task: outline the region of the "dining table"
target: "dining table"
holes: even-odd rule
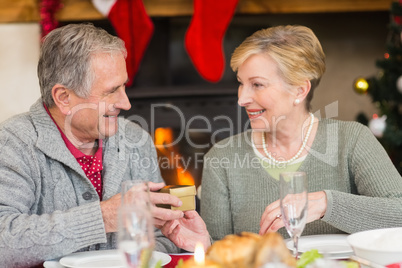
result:
[[[192,253],[182,253],[178,254],[169,254],[169,255],[172,259],[169,263],[162,267],[167,268],[175,268],[179,261],[181,260],[185,261],[193,257],[194,254]]]
[[[346,239],[347,235],[322,235],[324,236],[316,235],[318,236],[304,237],[300,240],[300,250],[305,251],[315,248],[319,249],[324,252],[327,251],[331,251],[331,254],[323,254],[327,257],[333,259],[348,259],[349,256],[353,254],[351,247],[347,244]],[[175,268],[180,261],[180,260],[185,261],[193,257],[195,253],[184,252],[186,253],[172,253],[168,254],[164,253],[157,253],[160,254],[164,254],[167,258],[167,255],[172,259],[162,267],[167,268]],[[45,268],[65,268],[59,261],[62,263],[61,258],[43,263]],[[100,256],[107,259],[106,254],[112,254],[113,256],[116,254],[113,249],[113,251],[104,251],[104,253],[100,255],[96,253],[92,254],[92,255],[96,254]],[[292,241],[289,239],[285,240],[286,245],[289,249],[293,247]],[[83,258],[79,254],[85,254],[89,252],[84,253],[77,253],[73,254],[77,259],[77,254],[82,260]],[[67,265],[67,267],[75,267],[74,265],[72,266]],[[87,255],[84,256],[88,259]]]
[[[181,259],[183,262],[193,257],[194,254],[192,253],[175,253],[173,254],[167,254],[171,257],[171,261],[167,264],[162,267],[165,268],[175,268]],[[50,268],[66,268],[58,262],[60,258],[52,260],[48,261],[47,261],[40,265],[31,268],[43,268],[41,267]]]
[[[344,234],[330,234],[328,235],[322,235],[302,236],[299,242],[299,256],[304,254],[302,252],[310,252],[314,250],[320,253],[322,259],[320,267],[324,267],[332,261],[356,261],[362,264],[365,264],[355,258],[364,259],[356,256],[347,240],[348,235]],[[56,259],[44,262],[43,267],[48,268],[54,268],[77,267],[76,265],[88,262],[88,258],[97,263],[102,260],[102,267],[111,267],[107,263],[113,262],[113,267],[116,267],[116,258],[118,263],[120,263],[120,257],[115,257],[118,255],[117,250],[108,250],[100,252],[99,251],[75,253]],[[163,262],[164,268],[176,268],[180,261],[184,262],[194,257],[194,253],[189,252],[181,253],[165,253],[154,251],[152,257],[153,261],[150,262],[154,264],[159,261]],[[395,263],[384,266],[375,266],[369,265],[368,267],[399,268],[402,268],[402,262]],[[284,242],[286,246],[290,251],[293,247],[292,239],[286,239]],[[63,261],[62,260],[67,258],[74,259],[75,263]],[[325,266],[321,266],[324,262]],[[367,267],[362,265],[361,267]]]

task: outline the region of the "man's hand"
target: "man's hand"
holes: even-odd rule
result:
[[[150,198],[153,205],[151,210],[154,220],[154,225],[160,229],[168,221],[183,218],[184,214],[183,212],[178,210],[174,211],[169,209],[161,208],[154,206],[157,204],[166,204],[171,205],[176,207],[180,207],[182,205],[182,201],[178,197],[165,193],[158,193],[158,191],[166,185],[163,183],[156,183],[150,182],[148,183],[150,190]]]
[[[197,242],[201,242],[203,244],[205,251],[210,245],[210,238],[205,223],[196,211],[188,211],[184,213],[184,218],[176,220],[168,221],[161,229],[162,233],[168,238],[177,246],[187,251],[194,252],[195,246]]]
[[[111,197],[110,199],[100,202],[100,205],[103,219],[106,233],[113,232],[117,232],[118,228],[118,210],[121,204],[121,195],[120,193]]]
[[[154,219],[154,224],[157,228],[161,228],[167,221],[183,218],[184,214],[182,211],[175,211],[168,209],[163,208],[159,208],[154,205],[159,204],[166,204],[178,207],[182,206],[182,201],[178,197],[165,193],[161,193],[155,192],[160,189],[166,184],[162,183],[156,183],[150,182],[148,183],[150,190],[150,200],[152,204],[151,213]],[[102,214],[103,219],[105,227],[106,233],[113,232],[117,232],[118,228],[118,210],[121,204],[121,195],[120,193],[111,197],[111,198],[100,203]]]

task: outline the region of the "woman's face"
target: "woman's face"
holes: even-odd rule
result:
[[[239,82],[238,97],[238,104],[245,108],[250,119],[251,127],[256,130],[261,129],[271,131],[281,120],[285,120],[294,110],[293,104],[296,97],[296,88],[285,83],[278,73],[277,63],[268,55],[262,54],[256,54],[249,57],[238,69],[237,78]]]

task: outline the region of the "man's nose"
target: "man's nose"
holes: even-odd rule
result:
[[[114,106],[116,109],[129,110],[131,108],[131,104],[127,95],[125,91],[126,90],[122,90],[122,92],[119,97],[117,101],[114,105]]]

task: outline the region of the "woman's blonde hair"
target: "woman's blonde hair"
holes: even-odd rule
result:
[[[299,85],[307,79],[311,82],[311,88],[306,100],[306,109],[311,111],[311,101],[313,97],[314,90],[318,85],[322,76],[325,71],[325,55],[319,41],[311,29],[304,26],[289,26],[278,26],[260,30],[247,38],[236,48],[231,58],[231,67],[235,73],[240,66],[251,56],[257,54],[267,54],[275,60],[278,65],[279,74],[286,83],[290,85]]]

